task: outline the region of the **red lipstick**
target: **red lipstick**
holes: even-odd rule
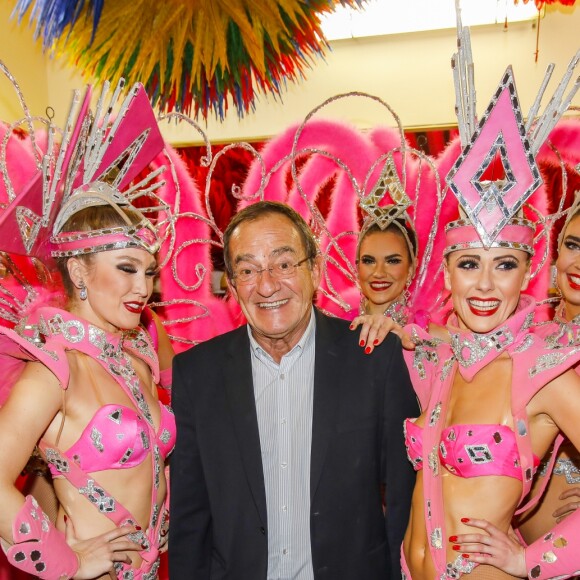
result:
[[[580,277],[575,275],[573,276],[569,274],[568,273],[567,277],[570,288],[574,290],[580,290],[580,284],[573,282],[573,278],[577,280],[580,279]]]
[[[493,316],[498,310],[501,304],[500,300],[492,298],[471,298],[467,300],[470,310],[474,315],[479,316],[486,317]]]

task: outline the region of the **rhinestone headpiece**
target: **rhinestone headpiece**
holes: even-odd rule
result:
[[[463,247],[509,247],[521,249],[533,255],[533,239],[535,229],[531,221],[515,218],[527,199],[542,183],[541,176],[525,134],[525,129],[513,78],[512,70],[509,66],[499,86],[473,135],[447,176],[447,182],[469,219],[450,223],[446,229],[447,242],[445,254]],[[495,160],[499,160],[501,179],[483,179],[491,169]]]
[[[143,195],[149,195],[163,185],[163,181],[156,179],[165,168],[150,172],[135,185],[131,185],[134,179],[147,169],[148,165],[164,149],[164,143],[153,111],[142,86],[136,83],[121,104],[117,116],[113,119],[113,110],[122,93],[125,84],[120,81],[107,104],[108,82],[104,85],[93,116],[89,108],[93,89],[89,86],[81,103],[79,91],[75,91],[60,145],[55,143],[58,130],[48,121],[48,140],[45,154],[37,154],[37,171],[20,191],[15,191],[7,172],[2,171],[10,203],[0,216],[0,227],[4,233],[1,250],[10,253],[31,256],[45,261],[52,256],[72,255],[122,247],[139,246],[153,250],[159,247],[154,227],[145,217],[138,226],[126,225],[111,233],[100,230],[96,232],[77,232],[61,236],[60,229],[68,217],[83,207],[90,205],[111,205],[115,207],[130,205],[130,200]],[[0,67],[5,74],[10,74],[1,62]],[[29,119],[32,141],[35,134]]]
[[[543,114],[535,120],[547,81],[543,84],[526,122],[521,110],[511,66],[507,69],[479,124],[476,118],[469,30],[461,27],[460,9],[457,5],[459,50],[452,60],[457,100],[456,109],[463,149],[461,154],[447,176],[447,184],[457,198],[467,218],[450,223],[446,229],[446,244],[445,255],[455,250],[473,247],[485,248],[502,247],[522,250],[533,255],[535,224],[523,216],[524,204],[543,182],[535,158],[540,147],[569,104],[579,86],[578,80],[568,95],[564,97],[566,87],[578,62],[579,54],[575,56],[554,95]],[[553,66],[547,73],[549,79]]]
[[[50,240],[53,248],[50,255],[55,258],[83,255],[103,251],[127,248],[141,248],[153,254],[159,250],[160,241],[151,222],[144,217],[135,225],[131,222],[122,208],[128,209],[134,213],[140,213],[127,199],[110,186],[101,182],[88,185],[81,191],[70,197],[61,209],[55,221],[53,229],[53,235]],[[62,228],[71,216],[88,207],[109,205],[115,209],[128,225],[105,228],[90,231],[62,232]]]
[[[357,255],[359,254],[358,249],[368,230],[375,224],[383,231],[387,230],[392,225],[396,226],[403,236],[408,247],[409,253],[414,261],[417,257],[418,243],[417,234],[413,223],[410,217],[404,209],[397,205],[389,204],[391,205],[379,206],[373,209],[373,215],[366,218],[363,223],[358,238]]]
[[[366,196],[362,197],[359,204],[361,208],[367,215],[364,220],[359,236],[359,244],[368,229],[375,224],[383,231],[393,224],[398,227],[405,239],[411,256],[416,260],[418,243],[414,225],[407,211],[413,204],[399,177],[392,152],[388,152],[387,156],[380,176],[370,193]],[[392,198],[394,204],[380,205],[384,198]],[[413,241],[409,240],[409,231],[413,237]],[[406,228],[400,224],[405,223]]]

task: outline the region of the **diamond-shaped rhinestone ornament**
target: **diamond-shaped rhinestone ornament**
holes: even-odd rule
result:
[[[542,183],[541,176],[525,133],[525,128],[514,81],[512,68],[508,67],[499,86],[472,137],[471,142],[466,145],[447,177],[447,182],[478,233],[485,248],[490,247],[498,235],[511,218],[515,217],[526,201]],[[501,179],[494,181],[483,181],[482,176],[497,156],[505,172]]]
[[[401,218],[406,219],[406,210],[412,205],[412,201],[407,194],[400,180],[396,167],[392,153],[389,151],[382,172],[376,184],[372,190],[366,197],[362,198],[359,205],[363,211],[367,213],[380,228],[384,230],[391,224],[394,219]],[[378,206],[388,192],[395,205],[389,207],[384,205],[380,207]],[[384,211],[388,207],[390,211]]]

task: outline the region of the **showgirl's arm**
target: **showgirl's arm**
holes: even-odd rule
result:
[[[469,554],[469,559],[480,564],[489,564],[497,567],[514,576],[544,580],[552,578],[565,578],[575,576],[580,572],[580,511],[575,511],[555,525],[550,532],[534,542],[524,549],[513,532],[506,534],[496,528],[487,521],[471,519],[463,523],[484,530],[486,534],[475,533],[459,535],[451,540],[456,543],[461,551]],[[573,371],[568,371],[549,383],[534,396],[528,406],[529,416],[537,418],[540,425],[553,436],[559,428],[567,436],[577,449],[580,448],[580,425],[577,420],[580,415],[580,377]]]
[[[53,420],[60,420],[57,416],[61,405],[62,390],[55,376],[42,363],[28,362],[0,412],[0,463],[3,467],[0,471],[0,532],[3,547],[10,563],[27,572],[42,578],[74,577],[80,579],[97,577],[111,570],[114,561],[130,562],[127,551],[141,549],[125,537],[127,533],[133,532],[135,528],[116,529],[97,537],[82,541],[76,540],[72,523],[67,524],[66,536],[55,528],[31,496],[24,497],[13,484],[26,464],[35,446]]]
[[[172,367],[173,357],[176,355],[166,330],[160,318],[155,312],[151,311],[151,317],[154,324],[155,324],[157,336],[157,343],[156,347],[159,360],[159,367],[162,372]]]
[[[525,550],[527,573],[530,578],[543,579],[557,577],[569,577],[577,575],[580,571],[580,511],[576,510],[558,522],[551,531],[528,546]],[[576,449],[580,449],[580,425],[577,420],[580,415],[580,378],[575,371],[571,370],[552,381],[533,398],[530,405],[534,412],[541,411],[567,436]]]
[[[553,516],[556,520],[558,522],[580,508],[580,485],[575,485],[577,486],[570,487],[560,494],[559,499],[564,500],[571,500],[554,511]]]
[[[3,467],[0,471],[0,504],[4,507],[0,511],[0,537],[12,543],[12,524],[25,499],[14,486],[15,481],[25,466],[38,441],[58,413],[61,405],[61,388],[55,376],[41,363],[29,362],[12,390],[5,404],[0,410],[0,463]]]
[[[152,317],[157,330],[158,343],[157,346],[157,352],[159,361],[160,375],[160,382],[159,386],[164,389],[170,390],[172,385],[172,365],[175,352],[166,330],[159,317],[154,313],[152,313]]]
[[[160,376],[159,386],[170,391],[172,382],[172,364],[175,353],[171,342],[166,330],[159,317],[151,308],[147,307],[143,311],[141,318],[141,324],[146,329],[150,336],[154,347],[157,353],[159,362]]]

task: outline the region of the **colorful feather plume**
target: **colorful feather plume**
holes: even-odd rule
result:
[[[314,57],[322,55],[328,46],[320,27],[320,15],[332,11],[339,4],[357,7],[365,0],[165,0],[134,0],[127,2],[96,0],[18,0],[14,12],[20,20],[28,13],[31,22],[35,23],[35,36],[42,38],[44,47],[80,69],[87,80],[109,80],[114,83],[123,76],[129,85],[138,81],[143,83],[153,104],[165,111],[178,111],[206,118],[210,112],[223,119],[231,101],[240,117],[253,111],[258,93],[271,93],[276,97],[280,96],[287,81],[295,81],[303,77],[305,68],[310,67]]]

